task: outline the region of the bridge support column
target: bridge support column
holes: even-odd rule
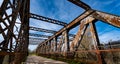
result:
[[[42,52],[42,46],[40,46],[40,52],[39,50],[38,54],[39,56]]]
[[[53,52],[54,48],[53,50],[54,46],[54,42],[52,38],[51,43],[51,53],[53,53]]]
[[[65,39],[64,37],[65,47],[66,49],[65,54],[66,58],[68,58],[72,57],[72,52],[71,54],[70,49],[69,36],[69,30],[66,29],[64,32]]]
[[[47,43],[45,43],[45,48],[44,51],[45,49],[45,54],[47,54]]]
[[[44,43],[43,45],[43,52],[44,50],[43,54],[47,53],[46,52],[46,48]]]
[[[54,38],[54,42],[55,46],[54,44],[55,48],[54,46],[55,50],[54,50],[56,53],[57,49],[57,37]]]
[[[49,51],[47,50],[49,49],[48,46],[48,42],[46,42],[46,53],[47,55]]]
[[[41,45],[41,54],[43,54],[43,45]]]
[[[49,49],[49,55],[51,52],[51,41],[52,40],[48,41]]]
[[[90,28],[92,36],[93,39],[95,43],[94,42],[95,46],[95,47],[98,59],[98,64],[106,64],[105,60],[104,60],[103,56],[99,50],[100,49],[102,48],[97,47],[101,45],[100,44],[99,40],[95,26],[95,23],[90,23]]]
[[[66,52],[69,52],[70,50],[69,40],[69,36],[68,35],[69,31],[67,29],[65,32],[65,40]]]

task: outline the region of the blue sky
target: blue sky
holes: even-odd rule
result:
[[[31,13],[33,13],[43,16],[55,19],[66,22],[67,23],[71,22],[74,19],[78,16],[83,12],[85,11],[81,8],[66,0],[31,0]],[[118,0],[81,0],[91,6],[92,8],[93,9],[109,13],[113,14],[118,15],[120,16],[120,1]],[[110,25],[104,23],[100,21],[99,20],[96,24],[99,37],[100,41],[100,42],[104,42],[105,43],[111,40],[119,40],[120,38],[120,28],[117,28]],[[32,23],[29,25],[34,26],[48,29],[57,30],[58,30],[62,28],[62,26],[60,26],[44,22],[32,19],[31,20],[30,22]],[[76,29],[70,32],[74,34],[75,30],[77,31],[78,28],[74,28]],[[31,32],[37,33],[39,32],[32,31]],[[50,34],[43,33],[43,34],[48,35]]]
[[[71,21],[83,12],[84,10],[77,6],[66,0],[36,0],[38,1],[34,0],[31,0],[31,13],[33,13],[43,16],[48,17],[62,21],[63,21],[67,23],[71,22]],[[120,4],[119,0],[81,0],[91,6],[93,9],[103,11],[108,13],[117,14],[115,15],[120,15],[119,11],[120,9],[119,5],[120,6],[119,2]],[[115,32],[120,30],[119,28],[112,27],[112,26],[99,21],[99,22],[96,23],[98,32],[99,32],[99,35],[103,35],[103,34],[111,31],[115,31]],[[39,27],[37,26],[42,27],[48,29],[53,29],[58,30],[62,28],[62,26],[60,26],[44,22],[32,19],[31,20],[31,25],[34,26]]]
[[[66,0],[31,0],[30,11],[32,13],[47,17],[59,20],[64,22],[69,23],[83,12],[85,11],[81,8]],[[92,9],[93,9],[109,13],[113,14],[118,15],[120,16],[120,0],[80,0],[86,3],[92,7]],[[100,21],[99,20],[96,24],[99,37],[100,41],[105,43],[106,42],[110,41],[111,40],[119,40],[120,38],[120,28],[117,28],[110,25],[104,23]],[[31,19],[30,20],[30,26],[32,26],[42,28],[53,30],[56,30],[57,31],[63,27],[64,26],[61,26],[45,22],[39,20]],[[32,33],[42,34],[47,35],[51,35],[53,34],[39,32],[33,31],[29,31]],[[73,34],[77,32],[78,27],[77,28],[73,28],[75,29],[69,32]],[[34,45],[30,45],[29,49],[30,48],[32,50],[36,48],[38,46]],[[1,6],[1,2],[4,0],[1,0],[0,3]]]

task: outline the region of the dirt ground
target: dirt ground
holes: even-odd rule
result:
[[[46,58],[40,57],[41,56],[31,55],[33,56],[28,56],[27,60],[26,61],[26,62],[21,63],[24,64],[69,64],[61,61],[58,61]]]

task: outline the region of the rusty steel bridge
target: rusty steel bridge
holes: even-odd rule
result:
[[[8,55],[9,57],[9,61],[7,61],[11,64],[21,64],[21,62],[24,62],[26,57],[28,56],[28,45],[31,44],[38,44],[38,46],[36,50],[36,54],[38,55],[47,56],[61,57],[70,58],[76,58],[76,56],[82,53],[87,53],[92,56],[93,55],[95,56],[95,60],[94,63],[99,64],[107,64],[105,59],[105,55],[102,53],[109,53],[120,52],[120,48],[118,48],[104,49],[100,43],[97,31],[96,32],[96,28],[95,23],[99,20],[103,22],[111,25],[117,28],[120,28],[120,16],[104,12],[92,9],[90,6],[83,2],[79,0],[67,0],[70,2],[84,9],[85,11],[80,15],[72,21],[69,23],[53,19],[35,14],[31,12],[30,11],[30,0],[3,0],[3,2],[0,8],[0,35],[2,35],[0,38],[3,38],[3,41],[0,42],[0,64],[4,61],[5,56]],[[50,23],[62,26],[64,27],[59,30],[60,31],[53,30],[49,30],[47,29],[30,26],[29,25],[29,19],[31,18],[38,20],[41,20]],[[79,50],[79,46],[80,46],[86,32],[89,32],[91,35],[91,39],[95,42],[91,42],[91,49],[83,49]],[[28,31],[30,30],[49,33],[53,34],[52,36],[39,34],[31,33]],[[73,34],[69,33],[69,31],[76,27],[79,26],[79,28],[76,34]],[[37,40],[42,41],[41,43],[32,43]],[[93,60],[91,59],[84,60],[82,57],[82,61],[91,62],[88,60]],[[40,37],[42,38],[32,38],[28,36],[33,36]],[[8,9],[12,9],[11,10],[10,14],[6,12]],[[19,28],[15,25],[19,24]],[[90,43],[86,44],[88,43],[85,44],[89,46]],[[43,39],[46,38],[48,39]],[[19,19],[19,23],[18,21]],[[3,26],[4,24],[4,28]]]

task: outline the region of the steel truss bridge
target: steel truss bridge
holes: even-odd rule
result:
[[[102,49],[98,36],[96,29],[95,23],[99,20],[100,20],[105,23],[109,24],[118,28],[120,28],[120,16],[115,15],[108,13],[92,9],[90,6],[81,1],[77,0],[67,0],[69,1],[85,10],[82,14],[69,23],[68,24],[62,21],[57,20],[42,16],[30,12],[30,0],[3,0],[3,2],[0,8],[0,38],[4,39],[1,41],[0,42],[0,64],[4,61],[5,56],[8,55],[9,57],[9,63],[14,64],[19,64],[24,61],[28,54],[28,45],[31,44],[35,45],[38,44],[38,46],[36,50],[36,54],[41,55],[52,56],[50,55],[59,56],[61,55],[67,58],[71,57],[74,58],[78,52],[84,53],[85,52],[90,53],[94,55],[96,55],[97,60],[97,64],[104,64],[106,63],[104,57],[103,52],[108,52],[108,53],[112,51],[113,52],[119,51],[120,53],[120,49],[119,48],[113,49]],[[62,28],[58,31],[41,28],[30,26],[29,25],[29,19],[32,18],[38,20],[42,20],[42,21],[58,25],[63,26],[65,26]],[[78,49],[81,44],[81,42],[86,32],[87,32],[89,31],[91,35],[91,39],[94,41],[93,44],[93,49],[89,50],[81,50],[79,51]],[[30,33],[29,30],[37,31],[40,32],[44,32],[53,34],[52,36],[48,35],[46,35]],[[79,28],[76,34],[69,34],[69,31],[77,26],[79,26]],[[42,37],[40,38],[32,38],[29,36]],[[6,11],[10,9],[11,10],[10,14]],[[33,43],[36,42],[37,40],[37,43]],[[71,40],[70,38],[71,36]]]

